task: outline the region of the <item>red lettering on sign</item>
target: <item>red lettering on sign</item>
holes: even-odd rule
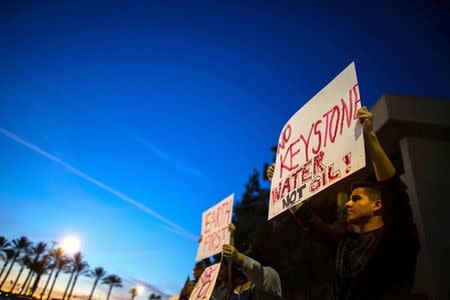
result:
[[[302,133],[300,136],[301,141],[302,140],[305,147],[304,148],[305,157],[305,161],[308,161],[309,159],[309,147],[311,135],[314,127],[314,122],[311,126],[308,134],[308,138],[306,140]]]
[[[301,171],[303,168],[304,167],[300,168],[292,173],[290,177],[293,178],[294,181],[293,184],[294,187],[292,188],[296,189],[297,187],[298,175]]]
[[[280,200],[281,194],[281,185],[282,185],[281,181],[280,181],[277,187],[272,188],[272,204],[274,204]]]
[[[311,180],[311,174],[310,170],[311,160],[310,160],[303,166],[302,171],[302,175],[301,180],[302,178],[302,183],[306,182],[310,180]]]
[[[340,178],[340,171],[338,170],[334,171],[334,163],[328,166],[328,178],[329,182],[333,181],[338,178]]]
[[[282,133],[282,137],[281,141],[278,146],[277,151],[278,152],[280,152],[282,150],[284,150],[286,144],[289,140],[291,135],[291,131],[292,131],[290,124],[288,124],[285,128]]]
[[[283,159],[283,153],[280,154],[280,178],[282,178],[283,173],[283,169],[287,169],[288,173],[289,172],[293,170],[298,167],[298,163],[296,164],[293,163],[294,157],[300,153],[300,149],[298,149],[294,150],[294,146],[301,140],[297,139],[299,140],[294,141],[288,148]],[[288,160],[288,163],[286,163],[286,160]]]
[[[359,89],[358,84],[357,82],[353,87],[351,91],[349,97],[350,97],[350,101],[353,101],[354,105],[354,118],[355,120],[358,119],[357,111],[360,106],[361,100],[358,93]]]
[[[284,186],[283,184],[282,195],[284,195],[286,190],[287,190],[287,193],[289,193],[291,189],[290,185],[290,181],[288,177],[285,181]]]
[[[340,111],[338,106],[337,105],[333,107],[330,122],[330,126],[329,124],[330,129],[329,131],[330,135],[330,139],[331,143],[334,143],[337,133],[340,115]],[[333,123],[334,125],[334,133],[333,130]]]
[[[324,171],[325,167],[326,166],[322,163],[324,158],[324,153],[322,150],[319,154],[314,157],[313,174],[315,175]]]
[[[351,152],[347,154],[343,157],[342,158],[346,166],[345,172],[348,173],[350,172],[351,168],[350,163],[351,165]]]
[[[319,120],[315,123],[314,128],[314,135],[317,136],[318,136],[317,148],[313,148],[312,150],[313,154],[317,154],[319,151],[322,145],[322,135],[320,130],[318,130],[318,127],[321,123],[322,125],[322,120]]]

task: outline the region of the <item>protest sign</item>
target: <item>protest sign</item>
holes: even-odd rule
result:
[[[196,258],[198,260],[206,258],[221,252],[223,244],[229,243],[230,239],[230,233],[228,226],[232,219],[233,205],[234,194],[232,194],[202,214],[202,227],[201,231],[202,239],[199,245]]]
[[[212,294],[220,269],[221,263],[217,263],[205,269],[201,276],[197,282],[188,300],[208,300]]]
[[[301,201],[303,201],[365,166],[365,156],[362,129],[357,117],[357,109],[362,107],[354,63],[353,62],[297,112],[291,118],[285,125],[279,138],[274,174],[272,179],[268,219],[272,218]]]

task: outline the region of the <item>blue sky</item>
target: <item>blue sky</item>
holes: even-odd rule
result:
[[[137,281],[146,282],[169,294],[177,293],[193,266],[203,211],[234,192],[238,199],[251,172],[273,157],[269,147],[275,144],[285,122],[307,101],[351,62],[355,61],[363,104],[370,106],[385,92],[449,98],[448,80],[450,71],[450,13],[442,6],[422,1],[409,2],[400,0],[393,7],[390,1],[349,2],[346,6],[320,1],[312,6],[295,1],[155,1],[146,3],[135,1],[2,1],[0,9],[0,129],[0,234],[10,239],[25,235],[35,242],[57,240],[69,233],[77,234],[84,241],[82,250],[92,267],[100,266],[129,280],[130,286]],[[129,286],[116,293],[126,293]]]

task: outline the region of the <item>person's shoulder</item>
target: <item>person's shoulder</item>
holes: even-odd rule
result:
[[[278,273],[273,267],[269,266],[264,266],[264,269],[268,270],[266,271],[272,273],[279,275],[278,274]]]

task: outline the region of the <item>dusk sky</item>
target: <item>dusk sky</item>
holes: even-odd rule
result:
[[[271,146],[275,145],[283,125],[302,106],[348,65],[355,61],[362,103],[370,107],[384,92],[450,99],[450,12],[438,1],[343,1],[317,2],[314,6],[295,1],[0,1],[0,234],[11,240],[24,235],[34,242],[56,241],[71,233],[82,239],[82,252],[92,268],[99,266],[126,279],[124,289],[113,289],[113,296],[123,299],[131,286],[139,282],[150,284],[166,294],[177,294],[194,265],[202,212],[233,192],[239,200],[254,167],[260,171],[263,164],[272,160]],[[76,288],[78,294],[88,294],[93,279],[82,278]],[[106,287],[102,286],[97,296],[104,298]],[[147,299],[148,293],[135,299]]]

